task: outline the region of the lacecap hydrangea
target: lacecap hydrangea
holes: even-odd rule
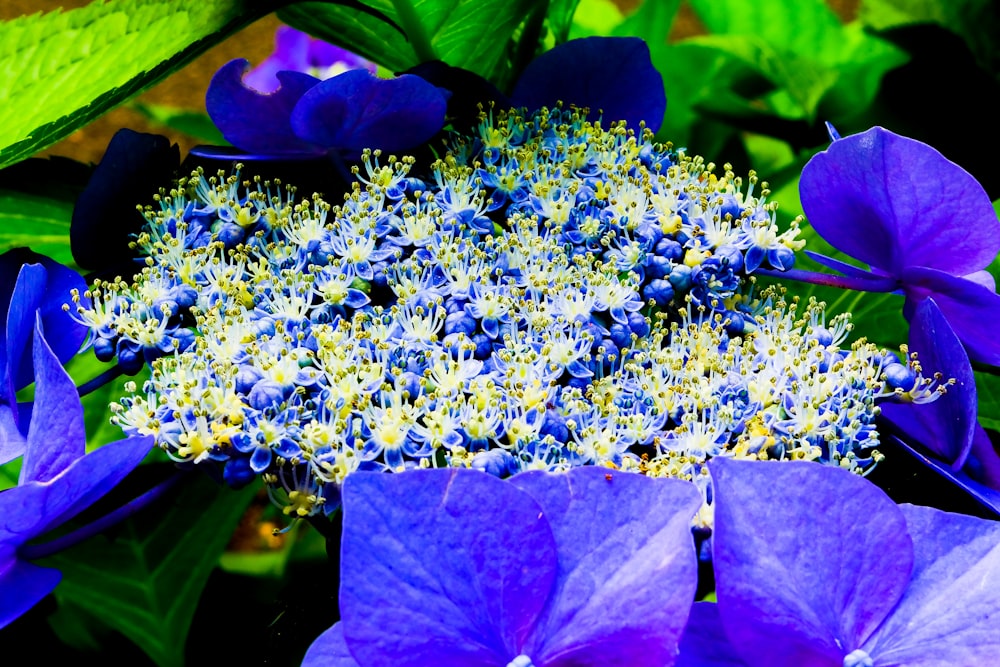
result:
[[[75,312],[91,331],[89,347],[133,374],[148,365],[152,373],[113,406],[113,420],[130,435],[154,435],[158,446],[179,463],[221,466],[226,481],[237,487],[261,476],[275,501],[296,517],[335,509],[342,480],[354,471],[442,467],[474,467],[502,477],[533,468],[553,471],[592,465],[695,480],[707,490],[707,460],[715,456],[817,460],[863,472],[879,459],[874,421],[883,400],[929,401],[945,389],[941,380],[920,377],[918,365],[860,340],[848,345],[847,316],[826,317],[822,303],[785,300],[779,290],[756,291],[752,274],[759,268],[790,269],[799,247],[796,224],[780,232],[768,192],[752,173],[745,180],[624,126],[588,122],[575,110],[552,109],[529,115],[517,112],[485,113],[473,136],[456,136],[428,170],[413,161],[366,151],[351,191],[335,206],[316,196],[303,199],[279,183],[197,171],[160,196],[135,244],[146,264],[132,279],[95,283]]]

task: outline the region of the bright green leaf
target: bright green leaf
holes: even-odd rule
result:
[[[450,65],[464,68],[491,79],[503,65],[501,60],[512,35],[536,4],[533,0],[365,0],[365,4],[405,30],[406,36],[387,23],[355,9],[318,2],[300,3],[282,10],[278,15],[282,20],[299,29],[348,49],[393,71],[400,72],[427,60],[438,59]]]
[[[659,0],[655,2],[645,2],[621,24],[615,27],[613,34],[620,36],[625,35],[639,37],[651,44],[665,44],[681,4],[679,0]]]
[[[693,38],[689,41],[724,52],[744,63],[779,88],[778,95],[752,100],[764,104],[776,115],[813,121],[819,115],[837,118],[862,112],[872,103],[880,80],[887,71],[905,62],[906,56],[890,44],[868,34],[856,23],[844,26],[823,0],[693,0],[692,5],[712,35]]]
[[[718,34],[751,36],[789,52],[818,59],[823,54],[839,53],[842,23],[824,0],[691,0],[691,5],[710,33]]]
[[[190,473],[166,500],[120,525],[112,538],[99,536],[46,560],[42,564],[59,568],[65,575],[56,591],[57,599],[70,601],[134,641],[160,666],[179,666],[183,664],[185,642],[200,594],[254,493],[251,487],[238,492],[218,486],[206,476]]]
[[[553,33],[556,43],[562,43],[568,39],[571,26],[582,0],[549,0],[549,4],[546,17],[549,29]]]
[[[996,431],[1000,431],[1000,376],[994,374],[977,371],[975,372],[978,401],[978,416],[980,423],[983,427]]]
[[[69,245],[69,233],[72,210],[72,202],[8,190],[0,189],[0,254],[16,247],[26,246],[39,253],[44,254],[64,264],[74,264]]]
[[[611,0],[581,0],[573,17],[572,26],[570,35],[572,39],[591,36],[607,36],[624,21],[625,17],[618,5]]]
[[[72,10],[30,15],[0,23],[0,100],[0,167],[13,163],[59,140],[174,71],[217,42],[277,7],[279,0],[108,0]]]

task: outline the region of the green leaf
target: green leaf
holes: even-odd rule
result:
[[[691,0],[691,5],[710,33],[718,34],[751,36],[796,54],[817,56],[826,53],[837,53],[840,48],[838,42],[842,25],[838,18],[823,0]]]
[[[26,246],[39,253],[44,254],[64,264],[73,265],[73,259],[69,244],[69,232],[72,213],[72,202],[0,188],[0,254],[16,247]]]
[[[609,36],[626,19],[621,9],[613,0],[580,0],[577,10],[573,17],[570,37],[575,39],[592,36]]]
[[[575,17],[579,13],[578,9],[584,0],[549,0],[549,4],[546,16],[546,20],[549,28],[553,35],[557,44],[564,42],[569,38],[570,29]]]
[[[428,60],[439,59],[450,65],[465,68],[492,80],[503,67],[502,58],[512,35],[536,4],[533,0],[365,0],[365,4],[403,28],[405,36],[392,26],[368,14],[354,9],[317,2],[300,3],[279,11],[279,18],[292,26],[338,45],[396,72],[402,71]]]
[[[1000,432],[1000,376],[990,373],[975,371],[978,402],[978,416],[980,424],[985,428]]]
[[[159,80],[230,34],[276,8],[279,0],[113,0],[93,3],[78,9],[23,16],[0,24],[0,98],[5,102],[0,108],[0,167],[9,165],[61,139]]]
[[[143,103],[135,103],[131,107],[152,122],[166,128],[180,132],[211,145],[222,146],[228,145],[224,137],[206,113],[166,105]]]
[[[655,2],[645,2],[621,24],[615,27],[613,34],[619,36],[633,36],[640,37],[648,43],[665,43],[680,7],[680,0],[662,0]]]
[[[63,579],[56,591],[57,598],[88,610],[89,614],[122,633],[142,648],[160,666],[181,666],[184,659],[184,645],[200,594],[254,493],[250,488],[237,492],[219,486],[202,474],[189,474],[173,491],[170,496],[120,525],[113,536],[101,535],[41,562],[63,571]]]
[[[872,104],[881,77],[889,70],[905,62],[907,56],[893,46],[864,32],[859,24],[843,25],[823,0],[693,0],[692,5],[712,35],[690,38],[691,43],[714,49],[744,64],[773,84],[779,91],[751,100],[779,116],[812,121],[820,114],[833,118],[859,113]]]

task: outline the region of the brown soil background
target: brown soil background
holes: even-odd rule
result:
[[[236,58],[247,58],[253,65],[260,62],[272,52],[274,31],[282,23],[272,14],[254,23],[203,54],[184,68],[176,72],[145,92],[136,99],[141,102],[169,105],[185,109],[204,111],[204,97],[210,77],[225,63]],[[125,127],[138,131],[165,134],[180,146],[182,154],[199,142],[191,137],[151,123],[141,114],[125,105],[117,108],[44,151],[39,155],[61,155],[85,162],[99,162],[109,140],[118,129]],[[68,10],[89,4],[88,0],[0,0],[0,20],[62,8]],[[698,20],[685,4],[675,23],[671,40],[703,32]],[[858,0],[830,0],[830,4],[845,21],[854,16]],[[640,4],[640,0],[614,0],[626,11]]]

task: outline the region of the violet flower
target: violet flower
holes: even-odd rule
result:
[[[542,54],[531,62],[518,79],[511,96],[512,106],[537,110],[544,106],[553,107],[557,102],[590,109],[588,120],[603,119],[606,123],[625,120],[630,128],[638,128],[641,121],[654,133],[660,128],[667,104],[662,77],[652,63],[649,49],[644,40],[634,37],[590,37],[568,41]]]
[[[83,410],[75,386],[44,337],[41,313],[36,316],[33,352],[36,388],[35,399],[18,486],[0,493],[0,614],[0,628],[5,626],[28,610],[53,590],[60,580],[62,574],[56,570],[35,565],[30,560],[48,554],[47,545],[28,545],[30,541],[61,525],[98,500],[138,465],[152,447],[152,437],[133,437],[104,446],[86,455]],[[10,425],[0,426],[6,433]],[[31,274],[31,270],[22,272],[22,276]]]
[[[973,176],[924,143],[876,127],[860,134],[834,140],[828,149],[814,156],[804,168],[799,187],[805,214],[816,231],[835,248],[871,266],[867,271],[815,254],[816,260],[845,274],[843,286],[872,291],[902,291],[906,298],[904,313],[910,318],[917,304],[931,296],[974,360],[1000,366],[1000,341],[984,323],[1000,320],[1000,295],[996,294],[993,278],[984,270],[1000,251],[1000,224],[987,194]]]
[[[281,26],[275,32],[275,51],[243,77],[245,84],[263,93],[272,93],[280,87],[280,82],[276,76],[279,71],[295,71],[305,73],[322,80],[327,79],[352,69],[364,69],[374,74],[377,68],[375,64],[351,52],[288,26]]]
[[[855,667],[879,665],[1000,665],[1000,595],[1000,523],[913,505],[896,505],[875,485],[847,471],[806,462],[751,462],[717,458],[709,463],[715,487],[713,553],[718,602],[715,611],[697,607],[682,643],[680,665],[704,667],[741,664],[777,667]]]
[[[146,218],[137,209],[138,204],[153,203],[153,196],[174,177],[181,164],[179,147],[164,136],[137,132],[123,128],[115,133],[108,145],[103,156],[74,205],[70,230],[70,241],[74,260],[79,267],[96,272],[109,279],[117,275],[130,275],[137,269],[136,251],[128,246],[142,230]]]
[[[941,377],[944,393],[931,402],[920,403],[887,401],[880,404],[881,416],[910,441],[919,443],[948,465],[949,471],[941,471],[953,483],[994,511],[998,509],[996,491],[1000,486],[1000,459],[987,434],[977,420],[977,389],[974,375],[966,350],[932,298],[926,298],[915,307],[909,334],[908,352],[916,353],[924,378]],[[899,441],[928,466],[940,469],[941,465],[928,459],[905,440]],[[900,388],[904,397],[912,394],[915,388],[911,384]],[[985,484],[987,489],[980,488],[978,484]]]
[[[448,119],[454,127],[470,128],[479,122],[480,107],[523,107],[532,112],[545,107],[552,108],[559,104],[590,109],[586,119],[594,121],[600,118],[606,123],[625,120],[630,128],[638,128],[641,121],[654,133],[660,128],[667,104],[662,77],[652,63],[649,48],[643,40],[635,37],[589,37],[565,42],[542,54],[529,63],[517,80],[509,98],[501,93],[491,82],[475,73],[437,61],[420,64],[408,71],[452,92],[448,102]]]
[[[319,156],[334,153],[356,158],[366,148],[397,152],[416,147],[434,136],[444,126],[446,99],[442,91],[413,74],[383,80],[362,69],[351,70],[322,81],[303,72],[279,71],[275,74],[281,86],[272,92],[264,93],[249,87],[243,79],[250,63],[239,58],[224,65],[213,77],[206,96],[206,107],[210,116],[227,141],[245,152],[275,156]]]
[[[882,415],[898,426],[903,432],[924,444],[932,451],[950,463],[955,470],[962,468],[971,450],[977,423],[977,393],[973,371],[964,348],[933,299],[927,297],[915,308],[910,329],[908,351],[917,355],[924,377],[931,378],[940,373],[943,392],[935,400],[918,404],[906,400],[910,393],[922,391],[905,378],[900,389],[903,400],[899,402],[887,402],[880,404]]]
[[[48,344],[59,361],[64,362],[76,354],[88,333],[88,329],[75,321],[62,308],[63,304],[71,303],[71,290],[78,289],[82,293],[87,285],[76,272],[44,256],[22,247],[0,255],[0,304],[7,305],[5,325],[0,332],[0,465],[24,454],[28,429],[27,406],[18,406],[16,392],[34,382],[34,375],[28,350],[37,311],[45,328],[51,332]]]
[[[584,467],[562,474],[528,472],[504,481],[474,470],[417,470],[395,475],[357,472],[345,479],[340,601],[342,620],[318,638],[307,654],[303,665],[380,666],[459,665],[542,667],[597,665],[659,666],[672,664],[695,590],[697,562],[689,523],[702,501],[694,485],[679,480],[650,478],[596,467]]]

